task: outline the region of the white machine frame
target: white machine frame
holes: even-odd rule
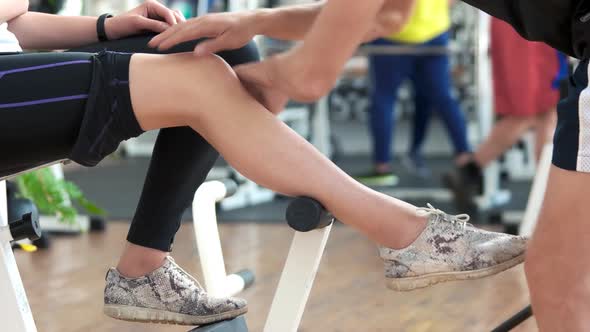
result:
[[[295,232],[288,255],[264,328],[264,332],[296,332],[298,328],[331,230],[331,224],[326,227],[308,232]],[[205,287],[208,293],[218,296],[227,296],[234,295],[244,289],[244,281],[240,276],[235,274],[227,275],[220,242],[215,211],[215,203],[223,199],[227,193],[226,185],[219,181],[211,181],[205,183],[197,190],[193,204],[194,228],[204,279]]]
[[[6,331],[17,332],[35,332],[37,330],[25,291],[11,246],[12,236],[8,226],[6,194],[6,185],[5,181],[0,181],[0,282],[0,313],[2,318],[2,329]]]
[[[193,211],[193,225],[198,253],[200,260],[204,281],[206,291],[211,295],[221,297],[233,296],[246,288],[247,283],[241,275],[237,274],[231,274],[229,276],[226,272],[217,223],[216,210],[216,203],[224,199],[228,193],[226,186],[221,181],[210,181],[201,185],[195,193],[194,199],[192,207]]]
[[[553,147],[553,144],[546,144],[543,148],[529,195],[524,215],[520,224],[519,233],[520,235],[531,236],[536,226],[546,191],[551,164]]]

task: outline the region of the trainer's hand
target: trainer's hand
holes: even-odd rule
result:
[[[249,93],[272,113],[277,114],[283,110],[288,101],[288,97],[285,92],[281,91],[277,82],[280,82],[280,74],[277,62],[272,57],[262,62],[241,65],[234,68],[235,71],[243,85]]]
[[[105,28],[107,36],[110,40],[118,39],[142,33],[147,31],[159,33],[180,22],[186,21],[184,17],[179,11],[175,11],[168,8],[155,0],[147,0],[137,7],[127,12],[105,20]]]
[[[210,38],[200,43],[196,46],[194,51],[196,55],[202,55],[214,53],[224,50],[228,50],[240,48],[244,46],[257,34],[258,29],[257,14],[253,11],[242,11],[244,12],[221,13],[211,14],[191,19],[183,23],[171,27],[151,40],[149,46],[162,50],[166,50],[180,43],[192,40],[204,38]]]
[[[254,97],[270,111],[276,114],[282,111],[288,100],[306,103],[315,102],[329,92],[332,83],[316,75],[309,75],[310,66],[305,57],[299,53],[300,48],[295,48],[289,51],[271,56],[260,62],[241,65],[234,67],[235,71],[242,83],[250,93]]]

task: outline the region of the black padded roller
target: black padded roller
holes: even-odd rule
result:
[[[286,212],[286,218],[290,227],[300,232],[308,232],[317,229],[324,228],[332,223],[334,219],[332,215],[327,211],[324,208],[319,202],[311,198],[305,197],[299,197],[292,201],[289,205]]]
[[[41,230],[38,218],[38,213],[31,212],[22,216],[21,220],[14,221],[9,223],[10,231],[14,241],[18,241],[24,239],[28,239],[32,241],[39,239],[41,236]]]

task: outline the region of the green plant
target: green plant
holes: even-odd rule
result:
[[[15,179],[20,192],[20,195],[31,200],[37,207],[41,213],[48,215],[56,215],[61,222],[74,223],[78,212],[72,203],[76,203],[90,214],[97,215],[105,215],[105,211],[98,207],[93,203],[86,199],[81,190],[73,183],[56,177],[50,168],[44,168],[20,175]]]

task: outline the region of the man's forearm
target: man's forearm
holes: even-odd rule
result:
[[[317,97],[325,94],[335,82],[345,64],[354,53],[362,41],[366,33],[371,29],[378,14],[385,2],[384,0],[340,0],[327,2],[304,40],[304,44],[294,50],[291,58],[296,59],[300,67],[299,81],[295,84],[302,86],[306,85],[312,90],[311,95]]]
[[[69,16],[60,16],[33,12],[29,12],[9,21],[9,30],[16,35],[23,48],[30,49],[68,49],[98,41],[96,30],[97,17]]]
[[[325,0],[312,4],[265,9],[255,10],[256,19],[260,24],[258,34],[264,35],[273,38],[284,40],[302,40],[313,24],[325,3]]]

